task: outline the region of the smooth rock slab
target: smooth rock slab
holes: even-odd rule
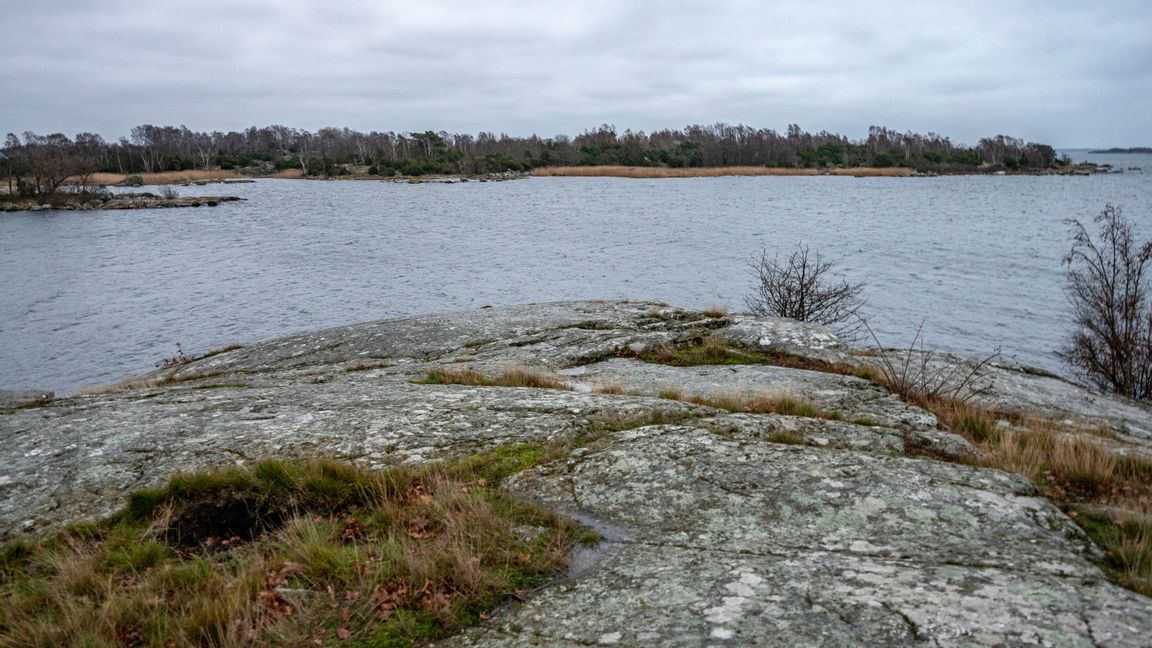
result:
[[[522,605],[509,608],[490,623],[443,642],[445,646],[618,645],[623,646],[892,646],[1041,645],[1064,646],[1147,646],[1152,626],[1152,601],[1110,584],[1090,561],[1097,553],[1073,524],[1017,476],[936,462],[712,438],[707,432],[683,426],[657,426],[622,432],[569,459],[513,477],[511,490],[557,508],[578,510],[584,520],[599,520],[612,526],[604,560],[584,577],[546,589]]]
[[[964,645],[1149,646],[1152,601],[1110,584],[1093,562],[1100,553],[1073,524],[1022,479],[1007,473],[905,456],[925,447],[937,455],[964,458],[977,451],[961,438],[938,429],[930,415],[859,379],[768,367],[666,367],[618,358],[651,346],[689,343],[709,336],[820,359],[842,359],[845,351],[820,327],[740,316],[712,317],[651,303],[574,302],[501,308],[368,323],[297,335],[226,351],[143,377],[153,387],[120,393],[60,399],[39,407],[0,410],[0,536],[48,529],[115,510],[129,490],[162,484],[173,472],[271,458],[334,456],[368,466],[433,461],[517,443],[573,438],[593,428],[600,434],[566,458],[508,479],[507,488],[589,523],[608,538],[598,549],[583,554],[573,578],[545,589],[445,645],[516,646]],[[617,383],[641,395],[411,383],[434,368],[470,368],[494,374],[511,365],[556,372],[576,386]],[[840,413],[848,420],[741,414],[651,397],[666,386],[701,395],[787,393]],[[1093,394],[1063,383],[1049,396],[1025,398],[1034,378],[1011,374],[998,392],[1007,400],[1019,384],[1020,401],[1092,414]],[[1142,407],[1128,407],[1121,417],[1133,439],[1152,422]]]
[[[797,555],[760,555],[651,544],[623,543],[587,578],[555,587],[483,626],[437,644],[441,646],[504,647],[594,645],[639,647],[660,646],[1017,646],[1148,646],[1147,629],[1152,625],[1147,600],[1103,582],[1083,583],[992,568],[936,565],[816,552]]]

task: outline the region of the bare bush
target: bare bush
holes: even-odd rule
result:
[[[935,351],[926,350],[922,333],[923,321],[918,327],[911,343],[906,349],[887,353],[877,336],[866,320],[861,319],[860,324],[872,338],[880,352],[875,366],[880,374],[876,380],[907,401],[922,405],[933,402],[967,403],[976,397],[988,393],[993,385],[992,379],[986,377],[984,370],[1000,357],[999,347],[989,355],[978,358],[957,360],[935,360]]]
[[[1082,222],[1075,219],[1067,221],[1072,227],[1073,241],[1071,251],[1063,258],[1063,264],[1069,266],[1065,291],[1072,308],[1075,328],[1061,354],[1067,364],[1098,388],[1136,399],[1152,399],[1152,289],[1147,275],[1152,261],[1152,239],[1141,244],[1136,241],[1132,225],[1123,215],[1120,208],[1109,204],[1093,219],[1099,229],[1099,237],[1094,239]]]
[[[864,302],[861,296],[865,284],[833,279],[833,262],[824,260],[818,252],[811,252],[808,246],[800,243],[795,250],[783,257],[778,253],[770,258],[765,250],[758,258],[750,259],[749,264],[757,282],[755,292],[744,299],[747,307],[753,314],[788,318],[832,327],[841,332],[854,329]]]

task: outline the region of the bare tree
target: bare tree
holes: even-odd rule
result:
[[[1152,289],[1147,275],[1152,263],[1152,239],[1141,244],[1136,241],[1131,223],[1123,216],[1120,208],[1109,204],[1094,220],[1099,228],[1099,238],[1094,239],[1080,220],[1069,220],[1073,236],[1072,248],[1062,261],[1069,267],[1065,291],[1072,307],[1075,329],[1061,355],[1067,364],[1100,389],[1139,399],[1152,399]]]
[[[865,284],[833,279],[833,262],[822,259],[819,253],[810,252],[809,246],[798,244],[797,249],[782,258],[779,252],[771,258],[765,250],[759,257],[748,260],[750,267],[758,282],[754,293],[745,298],[746,307],[754,314],[789,318],[829,326],[850,331],[859,320],[858,314],[865,301],[860,297]]]

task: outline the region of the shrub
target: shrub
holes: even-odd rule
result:
[[[861,319],[860,323],[879,349],[874,366],[879,373],[874,379],[908,402],[923,406],[928,406],[937,403],[967,403],[976,397],[986,393],[992,388],[992,379],[985,377],[984,369],[1000,358],[1000,349],[980,358],[934,361],[935,352],[926,349],[922,334],[923,322],[917,329],[912,341],[906,349],[888,353],[866,320]]]
[[[765,250],[758,258],[750,259],[749,264],[757,281],[756,292],[746,297],[745,304],[753,314],[790,318],[800,321],[842,328],[847,323],[857,321],[859,312],[864,303],[861,295],[864,283],[851,283],[846,280],[834,280],[831,275],[834,264],[821,258],[820,253],[811,253],[808,246],[800,243],[795,250],[783,258],[779,253],[770,258]]]
[[[1094,220],[1099,228],[1099,237],[1094,239],[1080,220],[1070,219],[1073,237],[1072,248],[1062,261],[1068,266],[1066,294],[1072,307],[1075,328],[1061,354],[1067,364],[1098,388],[1136,399],[1152,399],[1152,290],[1147,275],[1152,258],[1152,239],[1138,244],[1131,224],[1117,207],[1110,204]]]

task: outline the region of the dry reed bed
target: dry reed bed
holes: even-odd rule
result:
[[[531,176],[608,177],[636,178],[641,179],[740,176],[815,176],[820,175],[886,177],[905,177],[913,175],[913,169],[900,167],[880,168],[866,168],[803,169],[747,166],[691,168],[644,167],[603,165],[605,166],[569,166],[543,167],[531,170]]]
[[[122,182],[132,175],[139,175],[143,180],[144,185],[180,184],[200,181],[207,182],[228,179],[241,178],[239,174],[233,171],[215,170],[211,171],[203,170],[187,170],[180,171],[133,174],[103,173],[94,173],[89,176],[89,183],[100,185],[115,185]]]

